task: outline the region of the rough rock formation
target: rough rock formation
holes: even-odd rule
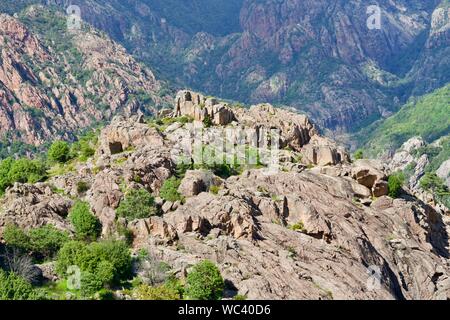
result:
[[[436,172],[439,177],[444,180],[448,188],[450,188],[450,160],[448,160],[444,162]]]
[[[211,119],[212,123],[216,125],[226,125],[232,122],[234,118],[232,111],[223,103],[219,103],[215,98],[207,98],[202,95],[201,94],[185,90],[186,91],[181,91],[177,94],[175,104],[174,116],[178,117],[181,116],[188,116],[197,121],[204,121],[208,118]]]
[[[395,152],[391,159],[388,159],[388,169],[389,173],[402,172],[406,175],[407,181],[407,187],[410,192],[427,203],[434,204],[438,202],[435,195],[431,192],[422,188],[420,181],[429,170],[431,163],[436,164],[435,158],[436,154],[426,152],[427,148],[437,150],[437,157],[441,159],[437,167],[430,173],[435,173],[449,187],[449,161],[443,161],[444,157],[440,156],[441,153],[445,155],[448,147],[444,141],[449,137],[443,137],[432,143],[427,143],[420,137],[413,137],[404,143],[400,149]],[[441,210],[445,212],[450,209],[441,204]]]
[[[73,189],[74,181],[81,179],[89,182],[90,189],[77,197],[88,202],[103,224],[103,238],[117,236],[116,229],[118,224],[127,227],[134,236],[133,249],[147,248],[154,256],[170,265],[178,277],[183,277],[185,270],[200,260],[209,259],[216,263],[227,282],[226,297],[231,297],[238,293],[254,299],[450,299],[449,217],[406,192],[399,200],[384,196],[383,186],[387,173],[384,167],[372,161],[342,162],[324,166],[309,167],[292,161],[293,155],[300,154],[316,139],[320,138],[307,120],[284,110],[275,113],[285,114],[287,123],[280,124],[281,119],[271,113],[268,107],[237,112],[235,128],[244,125],[243,115],[254,112],[262,122],[285,129],[281,138],[294,143],[292,150],[280,150],[280,156],[284,157],[283,168],[277,172],[268,172],[266,168],[248,168],[240,174],[220,180],[206,169],[187,172],[179,190],[187,196],[185,200],[173,203],[157,199],[157,205],[163,207],[163,215],[129,221],[117,218],[115,210],[122,200],[127,189],[145,188],[157,197],[162,183],[177,171],[170,151],[176,142],[169,137],[182,128],[192,128],[192,123],[179,123],[161,133],[143,124],[139,118],[118,118],[102,131],[96,156],[77,168],[77,172],[50,179],[49,184],[56,183],[67,195],[54,194],[44,183],[35,186],[17,185],[8,191],[0,206],[0,222],[12,218],[21,225],[41,225],[45,223],[58,223],[60,227],[68,227],[63,217],[71,203],[69,196]],[[110,152],[110,142],[118,141],[133,148],[123,149],[121,153]],[[221,183],[216,192],[208,192],[208,184],[214,180]],[[312,136],[292,135],[298,125],[298,132],[310,132]],[[302,118],[302,125],[294,122]],[[250,128],[257,123],[249,122]],[[267,121],[273,116],[274,122]]]
[[[195,121],[203,121],[205,117],[198,114],[208,114],[216,125],[227,126],[227,128],[240,128],[246,130],[254,130],[259,133],[252,145],[256,147],[262,145],[264,137],[263,130],[266,130],[266,139],[268,131],[275,128],[279,133],[279,139],[278,143],[280,149],[289,149],[301,153],[304,163],[324,166],[337,164],[349,161],[348,153],[334,142],[319,135],[315,127],[307,117],[294,111],[276,108],[269,104],[261,104],[252,106],[248,109],[237,107],[221,102],[214,98],[204,98],[201,94],[185,90],[179,92],[176,99],[173,117],[187,116]],[[167,128],[168,139],[175,143],[186,139],[185,128],[177,124],[172,127]],[[212,144],[220,138],[221,132],[210,131],[203,139]],[[189,127],[190,136],[196,137],[191,133],[200,127],[195,125]],[[224,112],[221,116],[213,112],[220,109]],[[235,136],[236,143],[239,144],[239,136]],[[194,140],[188,142],[194,145]],[[216,106],[221,106],[217,110]]]
[[[40,227],[47,224],[51,224],[62,230],[71,230],[70,224],[66,219],[69,210],[73,204],[73,201],[63,196],[54,193],[48,185],[42,184],[29,185],[27,184],[14,184],[0,200],[0,232],[7,224],[14,224],[25,229],[30,229]]]

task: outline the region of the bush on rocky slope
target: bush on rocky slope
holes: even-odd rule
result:
[[[223,295],[224,285],[224,281],[221,275],[219,270],[215,264],[210,261],[205,260],[197,264],[193,267],[192,271],[188,273],[186,284],[186,294],[190,299],[199,300],[218,300],[222,299]]]
[[[46,225],[39,228],[33,229],[26,231],[14,225],[8,225],[3,232],[3,238],[5,243],[22,251],[29,254],[33,254],[33,256],[39,260],[47,259],[53,257],[63,245],[65,243],[70,240],[67,232],[59,231],[52,225]]]
[[[34,300],[38,299],[38,294],[34,290],[30,283],[29,283],[24,279],[18,276],[13,273],[7,273],[0,269],[0,300]]]
[[[90,211],[89,204],[84,202],[77,201],[70,211],[69,218],[71,222],[74,227],[77,238],[81,240],[93,241],[99,237],[101,230],[101,225],[99,221]]]
[[[155,200],[153,196],[147,191],[144,189],[135,190],[133,189],[127,192],[124,198],[117,209],[116,212],[119,217],[123,217],[131,221],[131,220],[147,218],[153,215],[157,214],[157,209],[155,205]]]

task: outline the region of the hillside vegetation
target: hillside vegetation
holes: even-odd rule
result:
[[[380,154],[386,151],[393,151],[399,148],[405,142],[412,137],[416,136],[420,136],[426,141],[430,143],[437,139],[450,133],[450,85],[446,86],[407,104],[396,114],[386,120],[377,123],[361,131],[360,134],[362,145],[365,145],[368,153],[374,155]]]

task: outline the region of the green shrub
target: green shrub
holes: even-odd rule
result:
[[[123,217],[129,220],[147,218],[153,215],[157,214],[157,211],[154,198],[146,189],[133,190],[128,191],[124,198],[117,209],[116,212],[119,217]]]
[[[85,181],[80,181],[78,182],[77,183],[77,190],[78,194],[80,194],[84,193],[88,191],[90,187]]]
[[[31,253],[39,260],[53,257],[66,242],[69,241],[69,236],[67,232],[64,232],[57,229],[52,225],[45,225],[45,226],[33,229],[27,232],[15,225],[9,225],[5,228],[3,236],[4,240],[9,246],[14,247],[26,252]]]
[[[388,183],[388,192],[389,196],[393,198],[397,198],[400,194],[404,183],[405,181],[405,177],[403,173],[402,172],[398,172],[389,176]]]
[[[125,243],[120,241],[113,241],[97,242],[88,244],[78,241],[70,241],[65,244],[58,253],[56,268],[57,273],[62,277],[66,277],[68,268],[72,266],[77,266],[82,272],[82,283],[83,281],[83,274],[86,274],[85,285],[84,291],[92,293],[89,288],[98,288],[98,280],[102,288],[107,285],[111,285],[129,277],[131,274],[132,261],[129,249]],[[91,281],[94,276],[96,281]]]
[[[89,250],[97,257],[102,261],[107,261],[111,263],[114,267],[114,281],[127,278],[131,275],[131,269],[132,261],[129,248],[125,242],[121,241],[104,241],[97,243],[93,243],[89,246]]]
[[[443,194],[448,193],[448,190],[444,183],[444,181],[434,173],[426,173],[420,181],[420,185],[424,190],[431,191],[437,194]]]
[[[214,185],[210,187],[209,190],[210,192],[216,195],[219,193],[220,189],[220,188],[221,187],[217,186]]]
[[[47,169],[44,163],[38,160],[32,160],[25,158],[21,158],[23,159],[16,160],[10,163],[10,168],[8,174],[8,184],[11,185],[16,182],[23,183],[35,183],[41,181],[45,179],[47,175]]]
[[[86,263],[89,258],[90,258],[87,245],[85,243],[78,241],[69,241],[62,247],[58,253],[56,267],[56,271],[61,277],[66,277],[68,268],[72,266],[78,266],[81,270],[82,266],[86,267],[89,263]]]
[[[160,197],[165,200],[170,202],[181,201],[183,200],[183,197],[179,194],[178,189],[181,183],[181,180],[176,178],[177,177],[172,177],[168,179],[164,182],[164,183],[160,190]]]
[[[3,239],[7,245],[20,249],[27,251],[30,249],[30,240],[28,236],[24,230],[15,225],[10,224],[5,227],[3,233]]]
[[[38,228],[30,230],[28,235],[30,240],[31,251],[38,253],[45,258],[50,258],[54,256],[60,249],[65,243],[69,241],[69,236],[67,232],[64,232],[57,229],[52,225],[45,225],[45,226]]]
[[[208,128],[213,126],[213,122],[211,117],[208,115],[206,115],[203,121],[203,124],[205,128]]]
[[[364,158],[364,153],[362,149],[358,149],[354,154],[354,159],[356,160],[360,160]]]
[[[70,148],[68,143],[64,141],[55,141],[50,147],[48,151],[48,159],[53,162],[64,163],[66,163],[70,158]]]
[[[98,275],[88,272],[82,272],[80,281],[81,283],[81,293],[84,297],[88,297],[92,296],[103,288],[104,284],[97,276]]]
[[[29,283],[24,279],[18,276],[13,273],[7,273],[0,269],[0,300],[37,300],[37,295],[30,283]]]
[[[445,185],[443,180],[434,173],[428,172],[424,176],[420,181],[421,187],[425,190],[430,191],[435,194],[436,200],[441,203],[450,208],[450,191],[446,185]]]
[[[196,300],[218,300],[222,299],[223,295],[224,287],[224,281],[221,275],[219,270],[212,262],[205,260],[195,265],[192,270],[187,277],[186,290],[186,294],[188,298]]]
[[[71,222],[74,227],[77,238],[81,240],[91,241],[97,239],[101,232],[101,225],[99,221],[91,212],[88,204],[84,202],[77,201],[71,209],[69,213],[69,218]]]
[[[303,232],[305,231],[304,223],[301,221],[299,221],[299,222],[290,226],[289,225],[289,229],[294,231]]]
[[[179,300],[180,298],[178,292],[172,289],[167,287],[164,285],[156,287],[153,287],[146,284],[141,284],[137,288],[133,290],[132,294],[135,299],[140,300]]]

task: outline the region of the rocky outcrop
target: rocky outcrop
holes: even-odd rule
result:
[[[384,169],[378,161],[370,160],[357,160],[354,164],[351,171],[352,177],[362,185],[372,190],[374,196],[377,197],[383,196],[388,194],[387,176]]]
[[[209,171],[199,170],[190,170],[186,172],[185,176],[181,182],[178,191],[182,196],[189,197],[195,196],[203,192],[208,192],[211,186],[219,186],[223,184],[222,180]]]
[[[73,204],[73,201],[66,197],[60,195],[53,192],[50,186],[45,184],[40,183],[35,185],[23,184],[16,184],[8,190],[4,196],[0,200],[0,239],[3,228],[10,224],[16,225],[27,230],[40,227],[44,225],[50,224],[61,230],[72,230],[70,223],[66,220],[69,210]]]
[[[308,117],[291,110],[276,108],[269,104],[252,105],[249,109],[236,107],[227,109],[231,116],[224,122],[214,122],[221,125],[228,124],[227,129],[237,129],[236,131],[243,133],[239,129],[252,131],[256,132],[255,139],[245,142],[251,146],[261,148],[267,143],[266,139],[270,140],[270,130],[275,129],[277,132],[279,149],[287,149],[301,154],[304,164],[308,164],[324,166],[333,165],[350,161],[349,155],[344,148],[338,146],[335,142],[319,135],[315,127]],[[201,105],[205,104],[205,110],[215,103],[222,105],[216,98],[205,99],[201,94],[185,90],[178,92],[173,117],[188,116],[195,120],[200,121],[205,118],[198,117],[198,111]],[[189,145],[194,145],[195,131],[203,128],[197,124],[184,126],[177,124],[173,127],[169,127],[166,131],[169,140],[178,145],[177,149],[184,150],[189,149]],[[225,133],[211,130],[202,136],[205,144],[212,144],[225,138]],[[242,144],[240,135],[230,130],[230,133],[236,144]],[[193,139],[185,141],[190,135]],[[182,145],[186,141],[187,145]]]
[[[437,175],[444,181],[448,188],[450,188],[450,160],[446,160],[448,161],[443,162],[439,169],[436,172]]]
[[[181,268],[206,257],[218,263],[226,279],[232,282],[239,292],[250,298],[301,299],[415,299],[419,297],[431,299],[444,299],[449,297],[449,292],[448,240],[443,218],[430,207],[416,200],[394,200],[382,196],[369,206],[362,206],[352,201],[353,194],[350,182],[344,177],[334,177],[307,172],[297,174],[281,173],[275,176],[267,176],[257,169],[227,180],[225,188],[217,196],[205,193],[187,200],[186,204],[173,212],[162,217],[176,227],[179,238],[177,248],[182,247],[182,252],[166,246],[147,244],[150,249],[170,264]],[[379,271],[380,287],[371,289],[368,267]]]
[[[127,119],[122,116],[118,116],[113,119],[112,123],[103,130],[102,131],[99,141],[101,142],[98,154],[101,156],[105,155],[108,156],[119,154],[127,150],[132,150],[147,145],[151,145],[157,147],[163,147],[164,143],[163,138],[156,129],[150,127],[144,122],[142,117]]]
[[[175,99],[175,109],[173,114],[177,117],[184,116],[192,117],[195,121],[204,121],[209,118],[214,125],[226,125],[230,123],[234,120],[234,115],[230,108],[224,103],[219,103],[215,98],[207,98],[202,95],[201,94],[185,90],[178,93]]]

